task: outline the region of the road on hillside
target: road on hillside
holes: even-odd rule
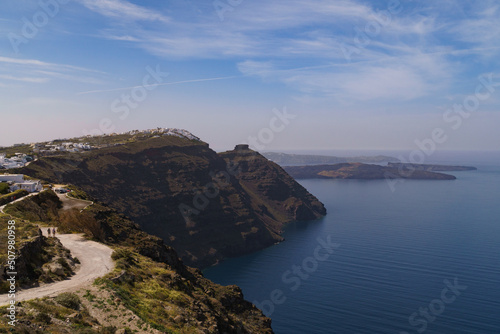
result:
[[[32,196],[38,195],[41,192],[34,192],[36,193],[31,193],[23,197],[17,199],[13,201],[2,206],[0,206],[0,213],[4,213],[5,215],[4,209],[7,205],[15,203],[26,199]]]
[[[63,206],[62,210],[64,211],[72,209],[75,209],[82,210],[89,206],[93,204],[93,202],[79,199],[76,199],[68,196],[68,194],[57,194],[57,195],[62,202]]]
[[[66,280],[49,284],[44,284],[39,287],[18,291],[15,298],[16,302],[21,301],[49,296],[55,296],[65,292],[75,291],[91,284],[95,279],[103,276],[110,272],[114,267],[114,263],[111,257],[113,250],[105,245],[92,241],[84,239],[81,235],[75,234],[56,234],[63,246],[69,249],[73,257],[77,257],[81,263],[77,269],[76,274]],[[0,306],[7,305],[10,301],[7,294],[2,294],[0,297]],[[43,227],[42,232],[46,237],[48,227]]]

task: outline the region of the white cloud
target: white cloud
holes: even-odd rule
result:
[[[401,57],[393,57],[387,56],[371,61],[365,61],[348,64],[330,64],[308,67],[285,69],[281,68],[269,61],[262,62],[250,60],[240,62],[237,67],[243,75],[254,76],[266,80],[274,80],[282,82],[305,94],[309,94],[316,98],[329,97],[347,103],[377,99],[398,100],[408,100],[418,98],[445,88],[454,73],[440,53],[428,54],[421,54],[414,48]],[[300,100],[308,100],[312,97],[302,96]]]
[[[401,67],[372,67],[357,73],[340,76],[340,84],[344,91],[343,95],[359,100],[382,99],[389,99],[408,100],[423,96],[427,93],[425,81],[414,69],[403,66]]]
[[[127,25],[116,26],[102,34],[106,38],[130,42],[152,54],[169,59],[228,59],[235,62],[241,74],[282,82],[305,94],[310,94],[315,98],[326,96],[347,100],[396,99],[405,100],[414,99],[444,90],[453,83],[453,78],[460,72],[462,57],[484,53],[498,55],[497,41],[500,35],[500,27],[497,22],[500,7],[493,2],[486,0],[487,4],[468,9],[458,1],[452,0],[437,2],[425,0],[418,4],[401,2],[401,11],[393,14],[365,44],[360,46],[358,32],[364,31],[367,23],[384,22],[383,14],[368,2],[348,0],[291,0],[284,2],[257,0],[243,2],[226,13],[222,23],[215,11],[210,15],[198,15],[192,12],[179,12],[164,24],[147,28]],[[156,20],[159,12],[137,6],[123,0],[80,0],[90,9],[110,17],[119,17],[118,12],[126,19]],[[357,49],[351,64],[345,57],[339,45],[346,45]],[[475,43],[472,47],[465,47],[462,42]],[[300,66],[309,68],[293,69]],[[469,11],[471,16],[463,16]]]
[[[81,67],[63,64],[58,64],[46,62],[34,59],[28,59],[14,58],[4,57],[0,56],[0,63],[4,63],[23,66],[27,66],[43,68],[57,68],[61,70],[70,70],[90,72],[101,73],[105,73],[103,72],[94,70]]]
[[[5,79],[11,81],[18,81],[32,83],[44,83],[49,81],[49,79],[47,78],[26,77],[18,77],[10,75],[0,75],[0,79]]]
[[[496,5],[489,7],[483,8],[476,17],[465,19],[457,26],[451,29],[452,32],[456,34],[460,40],[470,43],[483,46],[496,46],[500,41],[500,25],[498,24],[500,15],[500,6]]]
[[[122,20],[131,20],[154,21],[168,22],[169,18],[158,12],[136,5],[124,0],[79,0],[83,5],[89,9],[102,15]]]
[[[51,63],[33,59],[29,59],[2,57],[0,55],[0,71],[4,73],[0,75],[0,78],[11,82],[13,81],[29,83],[47,83],[51,78],[66,80],[83,82],[95,84],[103,83],[99,78],[106,74],[103,72],[93,70],[71,65]]]
[[[120,41],[137,42],[141,41],[137,38],[129,35],[117,35],[107,34],[103,34],[104,37],[108,39]]]

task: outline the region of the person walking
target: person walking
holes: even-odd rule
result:
[[[47,231],[48,233],[48,237],[51,237],[51,230],[49,227]]]
[[[56,235],[56,229],[54,228],[52,228],[52,233],[54,238]]]

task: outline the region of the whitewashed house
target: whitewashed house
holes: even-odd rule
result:
[[[24,182],[24,175],[22,174],[0,174],[0,182],[7,182],[20,183]]]
[[[43,190],[43,186],[39,180],[24,180],[24,174],[0,174],[0,182],[7,182],[10,186],[10,191],[12,192],[21,189],[27,190],[29,193],[36,192]]]
[[[38,192],[44,189],[40,181],[36,180],[32,180],[34,181],[25,181],[21,183],[17,183],[13,184],[10,188],[10,191],[15,191],[21,189],[23,189],[31,193],[34,192]]]

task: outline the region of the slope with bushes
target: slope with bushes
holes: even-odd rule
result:
[[[97,281],[94,285],[71,294],[63,294],[53,298],[44,298],[22,303],[17,308],[19,323],[14,329],[14,333],[122,333],[130,332],[173,333],[272,333],[271,322],[261,311],[244,299],[240,289],[234,286],[222,287],[204,278],[198,269],[186,267],[172,248],[165,245],[160,238],[147,234],[125,216],[101,203],[96,203],[83,211],[58,209],[58,198],[49,192],[45,195],[27,199],[12,206],[12,211],[17,215],[47,222],[58,227],[60,231],[86,233],[88,238],[97,239],[116,249],[112,256],[116,263],[114,271]],[[9,329],[6,317],[0,317],[0,332]],[[6,314],[7,310],[3,307],[0,314]]]

